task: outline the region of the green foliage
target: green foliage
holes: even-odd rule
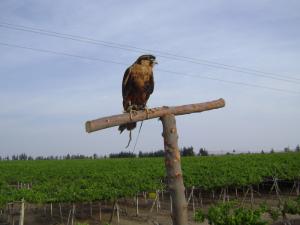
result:
[[[272,220],[274,221],[278,220],[281,214],[281,213],[279,209],[280,208],[269,208],[267,211],[269,214]]]
[[[63,202],[87,202],[101,200],[110,200],[122,197],[129,197],[143,191],[151,191],[164,188],[164,184],[161,182],[165,177],[165,168],[163,158],[130,158],[132,159],[72,160],[36,160],[0,161],[0,207],[5,205],[8,202],[20,200],[24,198],[27,202],[36,203]],[[223,187],[238,186],[243,186],[259,183],[263,181],[265,177],[276,177],[280,179],[294,180],[300,178],[300,153],[287,153],[261,154],[230,155],[226,156],[192,157],[182,157],[182,164],[185,186],[188,188],[193,186],[207,190]],[[18,183],[30,184],[30,188],[17,189]]]
[[[194,220],[199,223],[200,223],[204,222],[205,218],[205,215],[201,209],[198,209],[195,213]]]
[[[246,225],[263,225],[267,224],[267,222],[262,220],[261,217],[262,212],[260,209],[252,210],[254,209],[242,208],[238,207],[234,202],[229,202],[231,203],[225,203],[219,204],[210,208],[207,217],[210,225],[242,225],[240,224]]]
[[[266,202],[264,202],[260,204],[259,207],[260,211],[263,213],[267,212],[269,208]]]
[[[283,210],[282,208],[283,213],[287,213],[295,215],[296,214],[300,214],[300,205],[298,201],[292,200],[286,200],[283,204]]]

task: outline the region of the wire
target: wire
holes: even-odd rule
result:
[[[148,49],[139,48],[134,46],[121,44],[113,42],[109,42],[101,40],[98,40],[86,37],[68,34],[51,31],[47,30],[24,26],[3,22],[0,21],[0,27],[8,29],[12,29],[21,31],[30,32],[37,34],[49,36],[71,40],[90,44],[101,45],[107,47],[119,49],[129,51],[141,53],[154,52],[158,53],[157,56],[168,59],[187,62],[197,64],[203,65],[219,69],[229,70],[231,71],[238,72],[270,79],[283,81],[293,83],[293,81],[300,81],[300,79],[294,77],[286,76],[281,75],[249,68],[236,66],[225,64],[220,63],[207,60],[192,58],[193,57],[182,56],[161,51]]]
[[[204,79],[212,80],[221,82],[233,84],[246,86],[259,88],[283,92],[296,94],[300,94],[300,92],[296,91],[286,90],[288,89],[282,89],[265,86],[247,83],[241,82],[232,81],[205,76],[196,75],[173,71],[169,70],[161,69],[157,69],[157,71],[168,73],[174,75],[178,75],[197,78]],[[128,66],[128,64],[120,62],[98,58],[93,57],[89,57],[62,52],[59,52],[55,51],[36,48],[29,47],[18,45],[1,42],[0,41],[0,45],[8,47],[18,48],[22,49],[35,51],[45,53],[47,53],[59,55],[76,58],[103,62],[104,63],[108,63],[120,65]]]
[[[100,61],[104,63],[109,63],[121,65],[127,66],[129,64],[114,61],[110,60],[102,59],[101,58],[89,57],[78,55],[62,52],[60,52],[49,50],[42,49],[29,47],[18,45],[1,42],[0,41],[0,45],[6,46],[9,47],[24,49],[29,50],[45,53],[49,53],[57,55],[61,55],[70,57],[84,59],[96,61]]]
[[[172,71],[168,70],[160,69],[159,71],[167,73],[174,75],[179,75],[189,77],[199,78],[203,79],[207,79],[221,82],[233,84],[246,86],[251,87],[261,88],[270,90],[284,92],[296,94],[300,94],[300,92],[291,90],[276,88],[260,85],[252,84],[243,82],[226,80],[222,79],[205,76],[199,75],[189,74],[181,72]]]
[[[141,130],[144,120],[142,120],[138,131],[138,135],[137,135],[136,139],[132,153],[134,153],[136,149],[136,148],[139,138],[141,131]]]

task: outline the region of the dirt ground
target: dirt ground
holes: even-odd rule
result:
[[[133,199],[124,199],[118,201],[119,211],[119,217],[116,210],[113,215],[112,220],[109,224],[109,222],[112,215],[113,202],[101,203],[101,221],[100,218],[100,210],[99,203],[93,203],[91,208],[90,203],[81,203],[75,205],[75,213],[73,225],[153,225],[172,225],[172,221],[170,213],[170,203],[166,195],[165,199],[160,201],[160,205],[154,204],[154,200],[145,200],[142,198],[139,199],[139,214],[137,217],[135,202]],[[73,206],[72,204],[67,204],[61,205],[62,210],[60,211],[59,204],[52,204],[52,216],[50,204],[46,205],[34,205],[26,204],[25,219],[24,225],[72,225],[72,218],[71,213]],[[15,225],[19,224],[20,206],[16,204],[12,212],[13,216],[8,217],[7,214],[0,215],[0,225]],[[212,200],[203,198],[202,204],[197,198],[194,203],[195,208],[201,208],[205,213],[212,204]],[[277,200],[272,196],[266,196],[255,199],[255,204],[258,205],[263,202],[266,202],[270,205],[277,205]],[[193,215],[193,209],[192,204],[190,204],[188,213],[189,217],[189,225],[195,225],[197,224],[208,225],[208,222],[198,223],[194,222]],[[291,222],[291,225],[300,224],[300,216],[287,215]],[[270,225],[272,222],[268,215],[263,215],[263,219],[268,220]],[[283,224],[280,220],[273,224],[275,225],[279,225]]]
[[[112,220],[109,224],[109,222],[112,215],[112,204],[102,205],[101,208],[101,221],[100,219],[99,206],[93,203],[92,212],[89,204],[81,205],[76,205],[76,211],[74,221],[74,225],[109,225],[172,225],[172,220],[170,214],[169,208],[167,208],[167,204],[162,202],[160,208],[155,205],[151,213],[151,210],[150,212],[153,202],[148,200],[148,203],[139,203],[139,213],[137,217],[136,212],[136,206],[130,203],[119,202],[119,217],[116,210],[113,215]],[[62,211],[63,219],[61,218],[58,205],[53,205],[52,217],[50,211],[50,206],[29,205],[25,211],[25,218],[24,225],[68,225],[68,216],[69,218],[69,225],[72,225],[72,216],[69,215],[73,205],[64,206]],[[19,213],[20,207],[16,206],[14,210],[14,219],[10,218],[9,224],[7,215],[0,216],[0,225],[10,225],[14,223],[15,225],[19,224]],[[190,225],[200,224],[193,222],[193,212],[189,210],[189,215]]]

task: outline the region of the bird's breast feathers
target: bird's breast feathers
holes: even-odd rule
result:
[[[152,70],[153,69],[149,66],[147,66],[136,64],[134,64],[131,69],[130,73],[131,73],[132,78],[137,86],[141,88],[143,88],[146,82],[147,83],[148,83],[153,75]]]

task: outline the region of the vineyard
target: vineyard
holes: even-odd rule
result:
[[[134,159],[110,159],[88,160],[47,160],[5,161],[0,161],[0,207],[5,208],[7,204],[11,202],[24,200],[29,203],[70,203],[102,201],[113,201],[125,197],[133,197],[140,193],[153,192],[166,189],[165,179],[164,158],[136,158]],[[196,188],[203,191],[210,192],[216,190],[240,189],[246,187],[258,186],[267,181],[273,183],[275,181],[281,181],[290,182],[294,192],[299,196],[300,164],[300,153],[275,153],[273,154],[252,154],[217,156],[199,157],[182,157],[182,164],[185,186],[189,190]]]
[[[165,188],[164,180],[165,174],[164,163],[163,158],[146,158],[140,159],[114,159],[92,160],[59,160],[27,161],[2,161],[0,164],[0,203],[3,207],[7,202],[18,201],[24,198],[27,202],[38,203],[61,202],[86,202],[100,200],[107,200],[133,196],[144,191],[151,191],[160,190]],[[184,176],[185,187],[190,188],[193,186],[205,190],[211,190],[224,187],[240,187],[262,183],[264,180],[276,178],[281,180],[298,181],[300,177],[300,153],[278,153],[276,154],[253,154],[203,157],[194,157],[182,158],[182,164]]]

